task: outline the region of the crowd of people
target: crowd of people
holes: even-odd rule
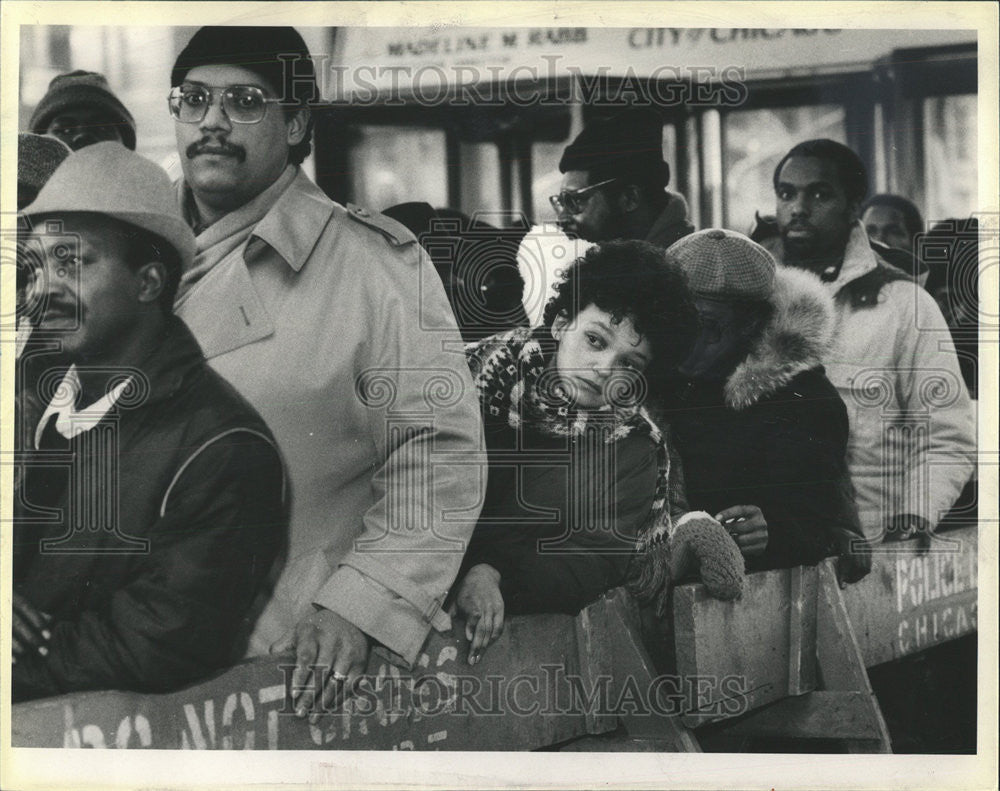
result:
[[[594,245],[567,269],[537,328],[528,325],[515,266],[476,271],[475,256],[456,253],[471,233],[489,230],[510,259],[520,238],[417,201],[377,211],[334,203],[304,172],[319,95],[309,51],[293,28],[201,28],[172,66],[168,102],[183,174],[176,182],[136,152],[135,123],[99,73],[74,72],[55,78],[19,142],[19,304],[12,692],[15,701],[89,689],[170,691],[246,657],[294,651],[293,701],[300,716],[313,716],[350,692],[377,644],[412,666],[430,632],[463,623],[474,665],[514,613],[577,612],[611,588],[625,585],[641,604],[663,614],[676,581],[700,578],[718,599],[738,597],[745,572],[812,564],[834,556],[842,585],[864,578],[878,543],[916,537],[926,544],[974,476],[974,344],[967,343],[977,310],[941,255],[933,261],[917,208],[900,196],[871,196],[863,160],[841,143],[815,139],[795,145],[774,169],[774,198],[751,233],[694,228],[661,153],[662,122],[653,110],[636,109],[588,124],[562,153],[562,190],[550,200],[563,230]]]

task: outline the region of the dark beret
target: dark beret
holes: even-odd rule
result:
[[[293,27],[207,26],[198,30],[178,56],[171,73],[171,86],[179,86],[192,68],[207,65],[230,65],[245,68],[258,74],[286,102],[303,104],[320,100],[314,64],[304,40]]]

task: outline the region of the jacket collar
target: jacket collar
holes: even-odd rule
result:
[[[297,173],[288,188],[284,190],[264,217],[255,227],[245,253],[245,259],[249,264],[259,252],[258,242],[264,243],[277,253],[292,270],[299,272],[324,232],[336,206],[318,186],[309,179],[300,168]]]
[[[862,223],[858,219],[852,229],[845,248],[843,263],[838,277],[829,285],[834,295],[851,282],[866,275],[878,266],[878,259],[871,247],[870,241]]]
[[[668,202],[662,212],[658,215],[644,240],[659,246],[667,247],[682,236],[691,233],[694,229],[688,219],[689,210],[688,205],[684,197],[678,193],[668,192]]]
[[[773,316],[756,345],[729,377],[724,388],[725,401],[729,407],[738,410],[746,408],[784,388],[797,374],[821,366],[831,344],[835,321],[832,297],[818,277],[811,273],[791,267],[779,267],[776,272]]]
[[[863,225],[859,219],[851,229],[839,269],[831,266],[824,274],[825,279],[821,281],[824,287],[834,296],[848,284],[867,274],[877,267],[878,259],[871,246]],[[779,234],[763,238],[760,242],[774,257],[780,263],[785,264],[783,242]]]
[[[190,371],[205,361],[202,351],[194,337],[184,322],[177,316],[171,315],[162,341],[139,366],[147,381],[148,394],[144,402],[146,404],[170,399],[178,393]]]
[[[298,273],[310,255],[334,210],[334,203],[296,166],[290,164],[278,180],[247,204],[231,212],[198,235],[200,250],[213,244],[212,236],[217,234],[221,238],[249,224],[253,224],[244,257],[248,264],[259,252],[261,243],[266,244],[292,269]],[[197,227],[198,215],[190,188],[182,178],[177,183],[178,195],[184,215],[192,227]]]

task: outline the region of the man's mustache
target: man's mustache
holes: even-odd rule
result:
[[[231,156],[242,162],[246,160],[246,152],[243,147],[223,141],[217,140],[210,138],[204,138],[186,147],[186,158],[191,159],[201,154],[209,153],[211,154]]]
[[[46,320],[61,319],[59,318],[75,319],[78,315],[77,305],[70,303],[64,303],[49,301],[45,301],[44,298],[40,298],[36,301],[43,306],[39,318]]]

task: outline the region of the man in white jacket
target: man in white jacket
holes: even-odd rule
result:
[[[888,248],[870,242],[858,215],[867,191],[867,172],[859,157],[847,147],[830,140],[811,140],[797,145],[779,162],[774,175],[778,235],[760,239],[780,263],[816,272],[834,297],[838,316],[834,345],[824,366],[847,406],[851,427],[848,458],[863,529],[869,541],[899,540],[918,534],[927,538],[958,497],[974,468],[975,432],[972,405],[964,383],[948,328],[934,300],[905,273],[887,263]]]

